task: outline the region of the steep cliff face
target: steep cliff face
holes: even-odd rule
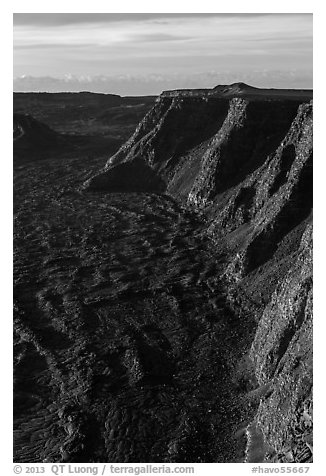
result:
[[[275,290],[270,301],[263,312],[250,353],[251,357],[254,362],[257,379],[261,385],[268,385],[270,390],[268,397],[261,401],[256,418],[258,426],[261,430],[265,438],[275,450],[274,460],[289,462],[300,462],[311,461],[312,455],[312,226],[308,225],[302,237],[297,258],[288,272]]]
[[[239,315],[245,311],[256,317],[257,329],[249,354],[259,386],[270,389],[261,400],[254,425],[260,430],[269,449],[265,457],[279,461],[310,461],[312,456],[311,422],[312,356],[312,231],[311,219],[312,201],[312,102],[308,92],[291,94],[274,90],[268,95],[240,83],[231,87],[222,86],[209,91],[163,93],[129,140],[108,162],[104,170],[87,183],[86,187],[92,190],[121,191],[131,190],[164,192],[203,215],[205,232],[212,238],[215,249],[225,257],[224,282],[230,302]]]

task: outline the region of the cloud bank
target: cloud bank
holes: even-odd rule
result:
[[[69,91],[74,92],[85,91],[89,91],[101,93],[109,93],[123,95],[159,95],[163,90],[183,88],[211,88],[219,84],[230,84],[236,82],[242,81],[257,87],[292,88],[311,89],[311,77],[303,72],[297,71],[286,71],[288,72],[264,70],[262,71],[254,71],[249,74],[242,72],[228,72],[222,73],[215,71],[205,73],[190,75],[192,76],[177,74],[169,76],[152,74],[143,76],[126,75],[108,76],[76,76],[70,75],[60,78],[46,76],[42,77],[23,76],[14,79],[14,91],[26,92],[31,91],[56,92]]]
[[[15,89],[25,90],[29,87],[44,90],[55,90],[66,87],[106,91],[111,87],[125,95],[125,87],[129,87],[127,94],[143,94],[143,86],[148,85],[148,94],[156,94],[162,89],[181,87],[214,86],[222,77],[245,81],[248,77],[254,84],[275,87],[312,87],[312,15],[305,14],[102,14],[14,14],[14,65]],[[269,84],[262,84],[269,75]],[[197,84],[199,79],[205,83]]]

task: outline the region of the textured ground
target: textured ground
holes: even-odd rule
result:
[[[138,127],[132,137],[107,162],[106,167],[84,185],[91,190],[163,190],[205,217],[205,229],[214,242],[215,252],[224,251],[226,264],[222,273],[227,283],[226,289],[230,304],[239,316],[248,313],[256,318],[258,324],[250,358],[243,368],[250,372],[250,363],[260,386],[256,393],[261,392],[259,410],[247,433],[256,449],[259,441],[264,443],[254,456],[248,449],[248,460],[256,461],[260,458],[281,462],[310,462],[312,458],[312,219],[313,193],[313,116],[312,91],[264,90],[249,87],[241,82],[228,86],[218,86],[211,90],[173,91],[163,93]]]
[[[137,127],[130,139],[112,156],[121,138],[106,136],[61,136],[29,118],[16,116],[15,131],[15,273],[15,353],[15,437],[17,461],[233,461],[312,462],[312,220],[312,92],[250,90],[242,83],[205,92],[164,93]],[[102,113],[109,129],[120,120],[113,107]],[[105,167],[104,151],[110,157]]]
[[[138,123],[155,102],[155,96],[139,97],[123,97],[116,95],[83,92],[79,93],[14,93],[13,108],[15,113],[30,114],[36,119],[47,124],[57,132],[65,134],[96,136],[106,140],[119,140],[121,144],[133,131]]]
[[[148,194],[119,194],[103,195],[78,191],[78,186],[104,162],[94,161],[91,166],[86,158],[70,159],[35,161],[15,168],[15,461],[49,461],[234,461],[243,459],[244,439],[235,433],[247,424],[252,413],[243,393],[251,383],[236,374],[238,362],[252,335],[252,323],[244,317],[240,323],[228,308],[218,279],[220,263],[210,252],[207,242],[201,233],[202,224],[168,197]]]

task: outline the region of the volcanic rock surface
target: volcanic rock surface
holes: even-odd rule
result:
[[[152,96],[127,97],[111,94],[101,94],[85,92],[75,93],[17,93],[13,96],[14,113],[31,115],[37,120],[49,125],[52,129],[61,134],[89,135],[126,140],[134,130],[136,126],[150,108],[154,104],[156,97]]]
[[[44,151],[55,148],[63,142],[61,136],[45,124],[37,120],[33,117],[27,114],[22,114],[14,113],[13,120],[13,129],[14,151],[16,157],[20,155],[26,156],[30,150],[35,155],[37,152]]]
[[[312,462],[312,104],[310,91],[262,90],[239,83],[207,90],[163,92],[127,142],[103,165],[103,154],[91,158],[81,147],[79,155],[67,152],[64,160],[52,156],[41,161],[15,164],[15,460],[19,462],[242,462],[247,461]]]
[[[211,90],[178,91],[164,92],[138,127],[131,139],[108,161],[104,171],[87,182],[86,188],[111,191],[108,179],[113,172],[137,160],[153,170],[165,182],[165,192],[182,204],[192,208],[204,218],[207,235],[213,239],[215,251],[226,255],[223,276],[229,301],[241,316],[244,312],[256,317],[257,329],[249,355],[259,385],[268,389],[268,397],[261,400],[255,423],[263,434],[266,445],[266,458],[281,461],[309,461],[312,453],[312,396],[312,335],[311,330],[312,308],[312,230],[312,91],[262,90],[240,83],[229,86],[219,86]]]
[[[14,93],[13,107],[14,111],[14,160],[16,164],[20,162],[24,163],[47,158],[61,158],[65,160],[74,157],[83,157],[87,155],[90,161],[101,156],[105,157],[109,154],[114,154],[129,137],[145,114],[155,102],[155,97],[122,97],[117,95],[82,92],[78,93]]]

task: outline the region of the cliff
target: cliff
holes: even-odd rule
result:
[[[311,461],[312,455],[312,396],[312,333],[311,328],[312,310],[312,99],[311,91],[262,90],[238,83],[230,86],[219,86],[211,90],[164,92],[130,138],[108,162],[104,170],[87,182],[85,186],[88,190],[115,191],[137,191],[165,193],[203,216],[205,233],[212,238],[216,252],[223,255],[225,262],[223,277],[229,302],[239,317],[245,312],[255,317],[257,327],[254,339],[247,348],[257,382],[257,390],[269,388],[267,392],[262,392],[256,417],[252,425],[262,434],[266,450],[263,457],[268,460],[294,462]]]

